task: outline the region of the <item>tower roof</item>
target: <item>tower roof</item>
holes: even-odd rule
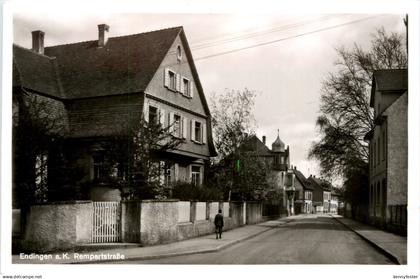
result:
[[[272,144],[272,151],[279,152],[284,152],[285,148],[285,145],[280,138],[279,135],[278,135],[276,139]]]

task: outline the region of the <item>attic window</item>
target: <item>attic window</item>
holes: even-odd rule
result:
[[[182,58],[182,52],[181,47],[179,44],[177,47],[177,59],[180,61]]]

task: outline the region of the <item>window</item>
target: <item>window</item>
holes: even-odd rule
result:
[[[149,123],[157,124],[158,122],[158,109],[157,107],[149,106],[149,120],[148,118]]]
[[[189,97],[190,97],[190,81],[187,79],[183,77],[182,80],[182,86],[181,90],[183,94]]]
[[[48,174],[47,164],[48,156],[45,154],[41,154],[36,156],[35,164],[36,174],[35,184],[39,187],[45,186],[47,182],[47,178]]]
[[[195,136],[195,141],[200,142],[202,142],[202,136],[201,138],[202,134],[201,129],[202,129],[201,124],[200,122],[195,122],[194,132]]]
[[[164,172],[164,184],[165,186],[169,186],[171,184],[172,178],[172,164],[168,162],[166,162],[165,161],[163,170]]]
[[[169,72],[169,88],[173,90],[176,90],[176,76],[174,72],[170,71]]]
[[[195,120],[191,120],[191,131],[190,129],[191,140],[196,143],[198,143],[205,144],[207,135],[206,134],[206,123],[204,122],[199,121]]]
[[[104,158],[103,154],[97,154],[93,156],[93,179],[100,179],[104,178],[105,174],[104,165]]]
[[[174,114],[173,129],[173,135],[176,137],[181,137],[182,135],[181,120],[181,116],[179,115]]]
[[[191,166],[191,180],[193,185],[197,186],[201,184],[201,176],[200,178],[201,167],[199,166]]]

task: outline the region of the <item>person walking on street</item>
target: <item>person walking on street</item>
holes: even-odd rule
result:
[[[222,238],[222,229],[224,225],[223,217],[222,212],[219,208],[218,213],[215,217],[214,222],[216,229],[216,239]]]

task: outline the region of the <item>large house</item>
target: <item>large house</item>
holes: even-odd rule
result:
[[[27,49],[17,45],[13,45],[13,86],[14,112],[19,114],[21,96],[35,96],[46,103],[51,112],[60,120],[60,131],[65,139],[62,153],[69,165],[77,165],[82,171],[81,181],[100,179],[104,174],[104,165],[107,159],[103,156],[107,139],[124,131],[128,124],[138,122],[143,117],[146,122],[160,123],[164,127],[169,127],[172,137],[181,140],[181,144],[172,150],[156,155],[156,160],[160,165],[164,182],[185,181],[200,185],[203,181],[205,164],[216,152],[212,138],[210,113],[183,27],[177,27],[119,37],[108,37],[109,26],[102,24],[98,26],[98,37],[94,40],[61,45],[44,47],[44,31],[32,31],[32,49]],[[48,159],[56,154],[38,154],[33,163]],[[115,167],[114,176],[123,176],[125,170],[123,164]],[[102,193],[91,197],[94,200],[110,198]],[[119,199],[114,196],[110,199]]]
[[[373,77],[370,102],[370,106],[374,109],[374,129],[369,132],[364,138],[369,141],[369,217],[370,222],[379,226],[398,232],[405,233],[407,226],[407,181],[408,151],[407,128],[408,84],[407,69],[392,69],[390,70],[379,70],[374,72]]]

